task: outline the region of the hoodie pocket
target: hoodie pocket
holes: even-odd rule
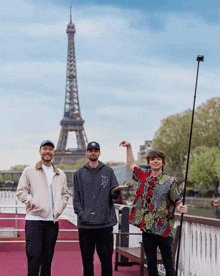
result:
[[[82,214],[79,218],[80,223],[85,224],[102,224],[107,222],[108,220],[107,216],[104,214],[98,209],[94,210],[90,209],[85,209]]]
[[[91,223],[93,219],[92,220],[93,216],[94,211],[93,213],[92,210],[92,209],[85,209],[81,215],[80,218],[80,222],[83,223]]]

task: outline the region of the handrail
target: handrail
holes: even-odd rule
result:
[[[25,243],[25,239],[23,240],[8,240],[6,241],[0,240],[0,243]],[[60,240],[58,238],[56,242],[69,243],[76,243],[77,241],[77,243],[80,241],[76,240]]]
[[[184,221],[192,223],[204,224],[204,225],[220,227],[220,219],[211,218],[196,216],[188,215],[184,215]],[[115,204],[116,209],[119,209],[121,207],[128,207],[131,211],[132,206],[117,204]],[[181,214],[176,212],[175,215],[176,220],[178,220],[179,221],[181,217]]]
[[[13,216],[12,218],[2,217],[4,218],[0,218],[0,220],[7,220],[5,219],[11,220],[15,220],[15,219]],[[15,218],[18,220],[25,220],[25,216],[24,218]],[[77,220],[74,218],[68,218],[68,222],[70,220]],[[60,219],[65,219],[62,217],[60,217]]]
[[[184,221],[192,223],[202,224],[211,226],[220,227],[220,219],[209,218],[205,217],[194,216],[188,215],[184,215]],[[175,214],[176,219],[179,221],[181,217],[181,215],[179,214]]]
[[[25,231],[25,229],[18,229],[14,228],[12,229],[8,229],[9,228],[13,228],[11,227],[7,227],[7,233],[8,232],[21,231]],[[72,232],[76,232],[79,230],[77,229],[61,229],[63,228],[59,229],[59,231],[65,232],[64,231]],[[0,232],[5,232],[5,229],[0,229]]]
[[[25,207],[24,203],[23,205],[19,205],[13,204],[15,205],[9,204],[11,205],[0,205],[0,208],[25,208]],[[72,206],[67,205],[66,208],[72,208]]]

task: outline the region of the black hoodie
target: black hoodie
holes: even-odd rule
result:
[[[90,167],[88,163],[87,163],[76,172],[74,176],[74,203],[73,201],[74,210],[78,217],[78,228],[103,228],[112,226],[116,224],[117,220],[114,205],[112,199],[116,199],[121,192],[114,189],[118,186],[118,182],[112,168],[107,166],[101,162],[99,162],[98,166],[95,168]]]

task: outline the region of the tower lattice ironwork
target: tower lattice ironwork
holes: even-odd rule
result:
[[[74,164],[81,158],[85,157],[87,140],[86,134],[84,128],[84,121],[81,116],[79,101],[78,93],[77,80],[76,69],[75,46],[74,40],[75,30],[75,26],[72,22],[71,7],[70,9],[70,21],[67,27],[66,34],[67,32],[68,40],[67,67],[66,82],[65,100],[64,107],[64,114],[63,118],[60,123],[61,127],[59,138],[55,152],[54,159],[54,164]],[[75,132],[76,136],[77,148],[66,149],[67,145],[68,137],[69,132]]]

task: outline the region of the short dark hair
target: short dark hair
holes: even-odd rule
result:
[[[158,150],[153,150],[149,152],[146,157],[148,165],[150,160],[150,159],[159,157],[160,158],[162,159],[163,165],[165,165],[165,154],[162,152]]]

